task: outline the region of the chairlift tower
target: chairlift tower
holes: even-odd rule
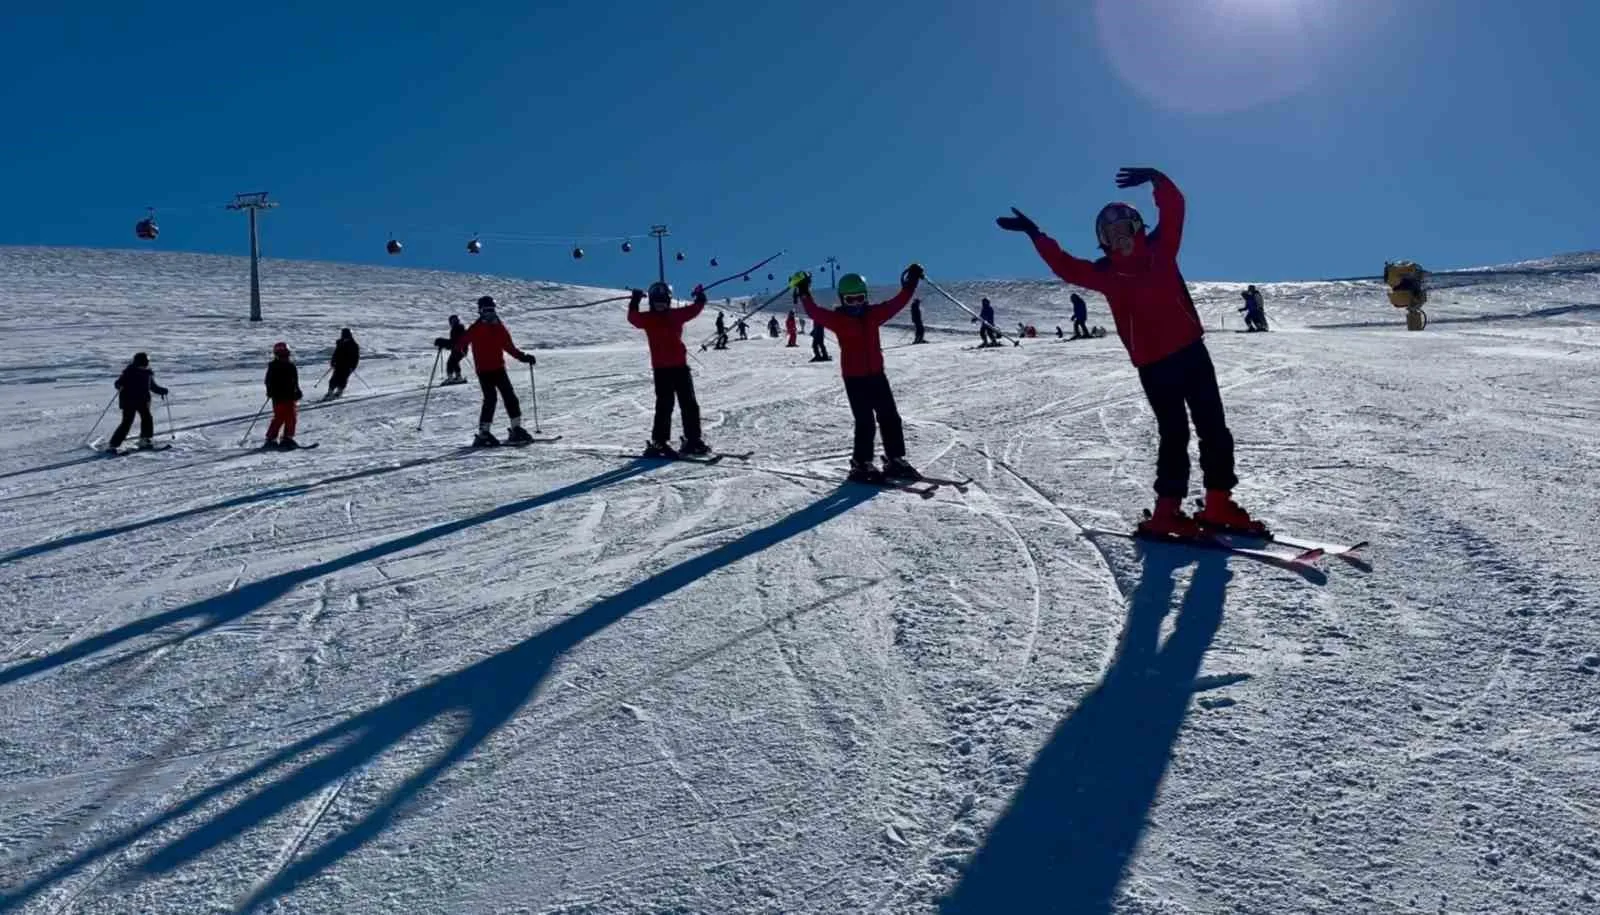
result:
[[[830,269],[830,288],[836,291],[837,270],[839,263],[836,257],[830,256],[825,259],[825,265]]]
[[[259,247],[257,221],[257,211],[278,207],[278,202],[268,202],[266,192],[236,194],[234,201],[226,205],[227,210],[245,210],[248,214],[250,245],[250,322],[258,322],[262,321],[260,302],[259,275]]]
[[[649,235],[657,240],[658,250],[658,280],[665,284],[664,255],[663,239],[670,234],[666,225],[652,225]]]

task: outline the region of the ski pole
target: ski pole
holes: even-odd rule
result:
[[[169,441],[175,441],[175,428],[173,422],[169,398],[163,395],[162,399],[168,419]]]
[[[329,368],[324,371],[313,386],[314,390],[320,387],[325,379],[326,379],[332,370],[332,366],[330,364]]]
[[[352,374],[356,379],[361,382],[366,389],[370,392],[374,390],[358,372],[353,371]]]
[[[425,390],[425,395],[418,423],[417,432],[422,430],[429,398],[438,366],[443,350],[441,349],[436,349],[436,355]]]
[[[745,277],[780,257],[787,252],[781,251],[744,270],[702,286],[703,290],[707,292],[717,287],[740,277]]]
[[[109,411],[112,405],[117,401],[119,394],[114,393],[92,427],[85,437],[84,444],[89,444],[92,440],[93,435],[98,426]]]
[[[260,409],[258,410],[240,441],[241,446],[247,443],[251,432],[254,426],[270,402],[270,396],[264,400]]]
[[[541,433],[538,410],[537,387],[534,366],[530,363],[528,367],[530,379],[532,408],[535,428],[534,433]]]
[[[1020,346],[1020,341],[1001,331],[991,322],[985,321],[971,309],[946,291],[930,278],[924,275],[923,280],[929,284],[935,291],[970,315],[982,325],[987,327],[1000,336],[1012,342],[1013,346]]]

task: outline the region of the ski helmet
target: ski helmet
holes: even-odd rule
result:
[[[484,295],[477,300],[477,306],[480,314],[489,313],[494,312],[497,306],[495,301],[492,296]]]
[[[869,293],[866,279],[858,273],[849,273],[839,278],[837,289],[840,305],[849,308],[861,308],[867,306]]]
[[[1110,250],[1113,236],[1124,231],[1136,235],[1144,230],[1145,225],[1139,211],[1130,204],[1118,202],[1112,202],[1101,209],[1096,220],[1096,232],[1097,240],[1103,249]],[[1113,231],[1114,227],[1121,223],[1131,223],[1131,229]]]
[[[673,291],[669,284],[661,280],[650,285],[647,292],[649,307],[654,310],[670,308],[673,300]]]
[[[286,343],[282,341],[278,341],[273,346],[272,351],[275,356],[280,356],[285,357],[289,356],[290,352],[289,348]]]

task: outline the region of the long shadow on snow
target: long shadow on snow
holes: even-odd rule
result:
[[[91,848],[0,897],[0,912],[15,909],[52,885],[151,836],[222,797],[287,765],[288,771],[152,852],[137,866],[144,874],[162,874],[183,866],[364,767],[431,724],[458,716],[465,719],[449,748],[402,783],[363,818],[305,856],[291,862],[238,907],[244,912],[284,895],[377,837],[421,791],[474,751],[531,699],[561,655],[637,610],[719,570],[823,524],[877,495],[875,488],[846,485],[774,523],[658,573],[498,653],[399,696],[282,749],[261,762],[182,801],[158,817]],[[300,572],[278,576],[289,581],[247,597],[226,596],[216,601],[243,599],[246,612],[305,579],[415,545],[431,538],[644,472],[656,462],[636,462],[628,467],[543,496],[439,527]],[[297,758],[319,752],[324,755],[296,762]]]
[[[0,479],[4,479],[67,468],[104,459],[104,454],[87,454],[54,463],[17,469],[0,473]]]
[[[468,449],[456,449],[444,454],[415,459],[392,465],[373,467],[308,482],[276,487],[155,517],[57,538],[0,555],[0,566],[22,559],[198,516],[270,500],[298,496],[319,488],[409,469],[461,457],[468,453]]]
[[[1158,544],[1145,544],[1141,579],[1131,597],[1127,620],[1114,659],[1099,683],[1060,725],[1035,760],[1028,777],[965,870],[961,883],[942,901],[942,914],[1069,912],[1080,915],[1110,912],[1116,889],[1140,839],[1190,704],[1202,659],[1220,625],[1228,573],[1226,556]],[[1192,560],[1195,570],[1173,633],[1158,647],[1160,626],[1173,598],[1175,571]]]
[[[173,639],[183,641],[249,614],[309,580],[413,548],[460,531],[549,504],[628,479],[660,465],[652,462],[636,461],[624,466],[534,497],[506,504],[474,516],[444,523],[325,562],[284,572],[220,595],[150,616],[67,646],[47,656],[0,671],[0,686],[68,664],[184,620],[200,619],[200,625]],[[341,479],[350,479],[398,469],[399,467],[373,469],[345,475]],[[242,504],[265,497],[259,494],[230,501],[224,504]],[[407,463],[405,467],[441,459],[436,457]]]

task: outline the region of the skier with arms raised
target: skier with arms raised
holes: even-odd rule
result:
[[[1108,300],[1118,332],[1136,368],[1157,422],[1159,437],[1155,511],[1139,528],[1141,534],[1180,539],[1200,536],[1205,529],[1265,536],[1267,529],[1233,501],[1232,492],[1236,484],[1233,439],[1227,426],[1215,370],[1203,337],[1203,327],[1177,263],[1185,219],[1185,199],[1175,184],[1156,168],[1123,168],[1116,177],[1119,189],[1151,183],[1161,224],[1148,234],[1140,212],[1124,202],[1105,205],[1096,219],[1097,239],[1106,256],[1093,262],[1071,256],[1018,209],[996,221],[1002,229],[1026,233],[1047,265],[1065,282],[1101,293]],[[1197,433],[1206,495],[1201,513],[1192,519],[1183,512],[1190,470],[1187,447],[1191,417]]]
[[[486,294],[477,301],[479,316],[467,329],[453,349],[460,354],[471,350],[483,397],[479,426],[473,441],[473,446],[486,447],[500,445],[491,430],[498,395],[504,400],[509,426],[507,441],[511,444],[530,444],[533,439],[522,426],[520,404],[505,367],[504,355],[508,354],[522,363],[532,365],[537,362],[533,355],[522,351],[515,345],[509,331],[499,319],[495,300]]]
[[[880,483],[887,479],[920,479],[919,472],[907,462],[902,421],[885,373],[878,329],[908,304],[923,276],[923,267],[913,262],[902,274],[900,291],[888,301],[871,306],[867,283],[860,274],[850,273],[840,278],[837,287],[840,303],[837,312],[820,309],[811,294],[811,275],[802,273],[794,284],[802,305],[814,323],[834,333],[840,354],[839,359],[846,393],[854,419],[854,439],[849,479],[859,482]],[[880,472],[873,463],[874,438],[881,426],[885,460]]]
[[[700,414],[682,335],[684,325],[701,314],[708,301],[702,287],[695,287],[692,306],[680,309],[672,308],[672,290],[665,282],[651,284],[647,293],[638,289],[632,290],[627,321],[633,326],[645,331],[651,359],[655,396],[655,409],[651,437],[643,454],[647,457],[676,458],[680,454],[670,446],[672,406],[677,401],[683,426],[682,454],[695,456],[708,455],[711,448],[703,441]],[[648,311],[641,312],[638,305],[648,296]]]

